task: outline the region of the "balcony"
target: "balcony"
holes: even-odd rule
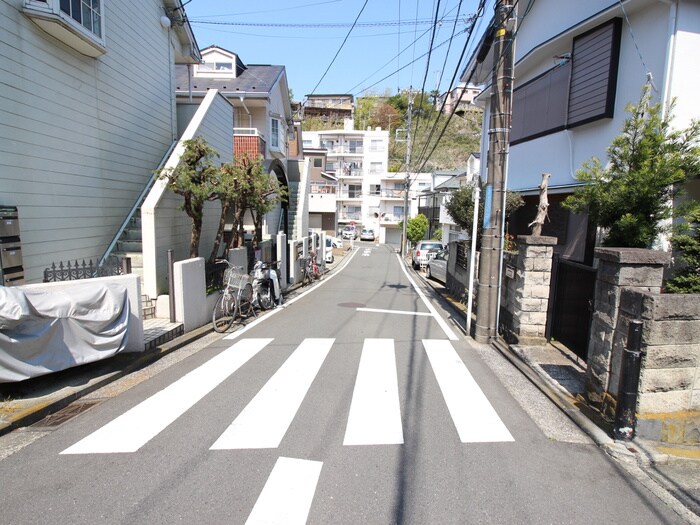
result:
[[[385,225],[395,225],[403,220],[404,214],[402,213],[384,213],[380,215],[380,224]]]
[[[310,188],[310,193],[315,194],[336,194],[338,189],[336,184],[331,184],[312,182]]]
[[[391,200],[404,200],[405,191],[401,189],[382,189],[380,195],[382,199]]]
[[[246,154],[251,157],[261,156],[265,157],[266,153],[266,142],[263,135],[259,133],[258,128],[234,128],[234,155],[238,157]]]
[[[338,222],[345,222],[360,221],[362,216],[361,212],[342,212],[338,214]]]
[[[363,171],[362,168],[344,168],[336,170],[336,176],[343,178],[348,178],[361,179],[363,175]]]
[[[349,200],[356,199],[361,200],[363,196],[362,190],[355,190],[339,189],[337,195],[338,199]]]

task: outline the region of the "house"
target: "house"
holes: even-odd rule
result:
[[[541,0],[519,6],[515,51],[515,68],[507,184],[508,189],[522,192],[526,203],[510,220],[510,233],[528,234],[527,224],[534,219],[542,173],[549,173],[549,221],[544,225],[543,234],[558,237],[555,252],[568,259],[588,262],[592,260],[596,234],[585,216],[574,215],[559,205],[577,186],[575,173],[591,156],[606,160],[606,149],[620,132],[627,114],[624,107],[638,102],[644,85],[651,81],[655,100],[667,104],[675,99],[675,125],[686,128],[691,119],[700,116],[700,100],[696,95],[700,82],[700,71],[696,63],[700,47],[700,3],[686,0],[655,1],[651,0],[591,0],[584,2],[573,0]],[[486,56],[486,37],[461,76],[462,80],[487,85],[475,102],[484,106],[482,155],[487,155],[489,121],[492,113],[489,105],[493,49]],[[697,179],[689,185],[690,194],[700,198],[700,184]],[[482,179],[486,180],[485,162],[482,166]]]
[[[301,107],[303,112],[303,118],[317,118],[329,122],[338,122],[343,123],[345,119],[353,119],[354,97],[350,94],[309,94]]]
[[[173,76],[175,64],[196,64],[201,57],[186,17],[181,0],[124,0],[120,2],[67,2],[56,0],[11,0],[0,2],[0,27],[3,35],[0,60],[5,66],[0,69],[0,101],[5,115],[0,121],[0,207],[15,210],[19,228],[16,238],[21,256],[20,268],[25,283],[41,282],[44,269],[56,262],[101,259],[152,179],[153,173],[176,145],[179,127],[174,95]],[[176,238],[180,227],[188,234],[188,219],[172,204],[166,239]],[[165,260],[165,250],[153,256]],[[204,239],[210,239],[210,230],[205,228]]]
[[[442,108],[442,112],[449,115],[453,113],[462,116],[466,113],[474,111],[480,112],[481,108],[472,103],[481,90],[481,88],[472,84],[461,83],[460,85],[440,95],[436,101],[436,108]]]
[[[285,67],[281,65],[267,65],[245,64],[237,54],[217,46],[210,46],[201,50],[202,63],[176,66],[175,87],[178,105],[196,104],[204,98],[209,89],[217,89],[234,107],[234,118],[237,125],[234,131],[234,145],[235,155],[261,155],[266,170],[289,190],[290,199],[268,215],[263,226],[263,238],[269,238],[282,231],[291,237],[295,235],[294,227],[295,213],[289,213],[291,201],[296,199],[301,179],[297,163],[292,163],[291,172],[288,160],[289,137],[295,140],[295,127],[293,122]]]

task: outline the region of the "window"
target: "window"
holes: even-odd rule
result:
[[[102,33],[101,22],[101,9],[100,0],[60,0],[60,8],[62,12],[68,15],[74,20],[96,36],[100,38]]]
[[[510,143],[516,144],[562,130],[613,116],[616,90],[621,32],[621,19],[616,18],[574,38],[570,60],[553,68],[515,90],[513,96],[513,111]]]
[[[24,7],[23,12],[35,22],[38,26],[57,39],[82,54],[92,57],[96,57],[105,54],[103,4],[102,0],[24,0]]]
[[[349,185],[348,188],[349,188],[348,195],[349,198],[361,198],[362,196],[362,186],[360,185]]]
[[[313,143],[313,141],[312,140],[304,139],[303,142],[303,147],[308,148],[312,147]]]
[[[370,144],[370,151],[373,152],[380,152],[384,150],[383,145],[383,141],[379,139],[371,139]]]
[[[271,147],[278,148],[280,147],[279,136],[279,120],[272,117],[271,122],[271,134],[270,141]]]
[[[318,168],[322,168],[323,166],[323,159],[318,157],[313,159],[313,167]]]
[[[370,173],[373,174],[378,174],[382,172],[382,163],[380,162],[371,162],[370,165]]]

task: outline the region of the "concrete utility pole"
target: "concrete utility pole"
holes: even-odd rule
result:
[[[409,208],[408,198],[410,185],[410,173],[409,169],[411,154],[411,130],[412,108],[413,100],[412,85],[409,89],[408,102],[407,132],[406,139],[407,146],[405,159],[406,173],[404,184],[404,192],[403,219],[401,253],[401,257],[405,257],[407,253],[408,242],[407,235],[407,224]]]
[[[497,329],[501,271],[503,254],[503,244],[507,165],[511,124],[512,89],[514,61],[513,55],[515,22],[516,16],[514,6],[505,0],[497,0],[495,8],[495,17],[493,51],[494,60],[490,111],[489,146],[487,161],[487,184],[484,199],[484,221],[479,266],[479,276],[475,338],[477,342],[486,343],[492,342],[498,335]]]

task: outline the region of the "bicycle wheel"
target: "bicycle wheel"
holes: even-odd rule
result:
[[[237,317],[246,317],[251,314],[256,317],[255,311],[252,304],[253,298],[253,289],[251,283],[247,283],[238,291],[238,299],[237,303],[238,307],[237,312]]]
[[[323,280],[325,273],[323,268],[319,266],[317,266],[318,275],[318,279],[321,280]]]
[[[229,329],[234,320],[236,311],[236,301],[234,296],[228,292],[224,292],[218,299],[213,310],[212,317],[212,322],[214,330],[218,333],[222,333]]]

